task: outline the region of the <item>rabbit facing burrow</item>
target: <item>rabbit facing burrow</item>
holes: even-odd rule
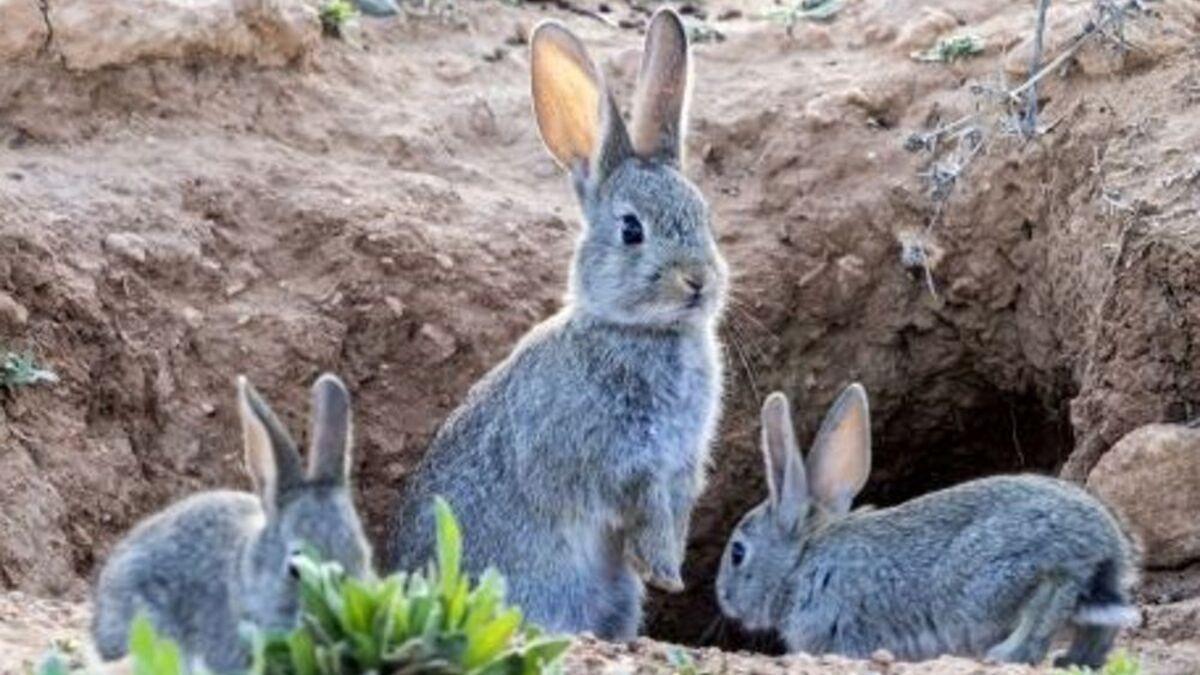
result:
[[[349,392],[337,377],[326,373],[314,385],[310,452],[307,470],[287,430],[244,377],[238,379],[238,409],[243,432],[246,462],[258,495],[232,491],[211,491],[190,496],[139,523],[114,549],[98,575],[94,591],[93,638],[102,659],[111,660],[125,656],[132,620],[143,611],[159,633],[178,642],[188,662],[219,672],[238,672],[246,667],[249,653],[238,632],[243,621],[267,630],[292,628],[298,614],[297,579],[291,559],[310,548],[324,560],[337,561],[351,575],[369,574],[371,555],[349,489],[352,427]]]
[[[591,632],[606,638],[633,639],[641,621],[644,582],[671,592],[683,589],[681,570],[691,511],[704,486],[710,443],[719,417],[723,364],[716,328],[725,298],[727,271],[713,236],[708,208],[698,189],[681,174],[690,62],[685,27],[673,10],[659,10],[649,24],[629,128],[623,122],[600,72],[577,37],[556,21],[542,22],[531,37],[532,98],[539,131],[549,152],[568,173],[586,221],[572,260],[567,306],[524,336],[508,357],[477,383],[440,429],[410,480],[391,521],[390,562],[398,570],[421,565],[432,555],[432,496],[442,494],[458,512],[465,536],[465,566],[477,573],[490,564],[507,576],[511,598],[535,621],[554,631]]]
[[[1054,478],[1030,475],[992,477],[964,483],[888,508],[850,510],[852,501],[866,483],[872,457],[866,390],[854,383],[843,392],[827,414],[805,463],[800,456],[785,395],[774,392],[762,407],[762,442],[769,489],[768,499],[745,515],[735,528],[720,563],[716,589],[721,612],[753,629],[777,629],[791,650],[862,657],[884,648],[909,661],[954,654],[1036,664],[1044,660],[1057,631],[1070,623],[1075,634],[1059,665],[1102,666],[1119,627],[1137,624],[1140,615],[1129,599],[1137,568],[1134,546],[1108,508],[1080,487]]]

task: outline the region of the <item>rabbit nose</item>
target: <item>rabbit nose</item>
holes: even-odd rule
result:
[[[677,274],[677,280],[682,288],[694,294],[697,294],[702,291],[706,283],[705,274],[699,270],[680,270]]]

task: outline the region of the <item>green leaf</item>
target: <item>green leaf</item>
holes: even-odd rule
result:
[[[456,629],[462,624],[467,610],[470,593],[469,583],[466,577],[459,578],[458,588],[450,596],[447,604],[445,623],[447,629]]]
[[[159,637],[147,616],[143,613],[139,613],[132,622],[129,641],[129,649],[135,675],[183,675],[184,671],[179,647],[173,642]]]
[[[462,547],[462,538],[460,529],[449,504],[442,497],[435,497],[434,502],[436,521],[437,547],[437,558],[438,570],[443,590],[452,592],[457,590],[459,582]]]
[[[316,648],[311,634],[307,630],[299,629],[290,634],[287,639],[287,643],[291,664],[296,675],[319,675]]]
[[[374,601],[365,586],[360,581],[353,579],[347,579],[341,589],[344,602],[343,627],[348,634],[361,633],[367,633],[371,631],[374,615]]]
[[[464,659],[464,664],[469,670],[484,664],[499,654],[514,635],[521,624],[522,616],[518,609],[513,608],[504,612],[497,617],[468,636],[469,642]]]

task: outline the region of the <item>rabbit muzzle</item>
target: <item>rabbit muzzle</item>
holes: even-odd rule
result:
[[[691,262],[674,265],[664,277],[665,287],[661,291],[668,306],[673,306],[686,314],[708,315],[714,308],[720,291],[718,275],[706,263]]]

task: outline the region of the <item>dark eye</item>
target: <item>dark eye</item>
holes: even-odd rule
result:
[[[631,214],[627,214],[621,217],[622,223],[622,236],[623,242],[627,245],[634,245],[641,244],[644,240],[644,234],[642,224],[636,215]]]
[[[731,562],[735,567],[740,565],[744,560],[745,556],[745,546],[740,542],[733,542],[730,553],[731,553]]]

